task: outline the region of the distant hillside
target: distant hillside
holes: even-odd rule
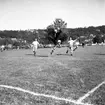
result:
[[[24,30],[26,31],[20,30],[16,30],[18,31],[12,30],[10,30],[6,31],[8,30],[2,31],[0,31],[0,37],[3,38],[12,38],[23,39],[30,43],[36,38],[38,38],[41,43],[49,43],[47,38],[46,40],[45,37],[47,34],[48,34],[46,30],[44,29],[37,29],[39,30],[33,29],[29,29],[31,30]],[[81,28],[67,28],[64,30],[63,30],[67,35],[72,37],[74,39],[81,36],[85,36],[85,37],[89,38],[92,33],[94,37],[95,36],[99,35],[100,37],[102,34],[104,38],[105,36],[105,25],[102,26],[94,27],[93,26]]]

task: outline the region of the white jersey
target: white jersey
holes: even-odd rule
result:
[[[61,40],[58,40],[58,43],[61,43]]]
[[[75,42],[75,45],[78,46],[79,44],[79,42]]]
[[[73,47],[75,41],[74,40],[70,40],[69,42],[68,40],[69,47]]]
[[[32,44],[33,46],[33,51],[37,51],[38,45],[39,45],[38,41],[34,41]]]
[[[4,49],[5,47],[6,46],[2,45],[1,48]]]
[[[39,44],[38,41],[35,41],[31,44],[33,44],[33,47],[38,47]]]

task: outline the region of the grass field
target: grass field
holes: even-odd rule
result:
[[[102,82],[105,81],[105,46],[101,46],[95,45],[97,46],[87,46],[84,48],[80,47],[75,51],[73,56],[68,55],[70,54],[65,54],[66,50],[66,48],[57,48],[55,52],[52,56],[48,56],[51,50],[50,48],[40,49],[38,50],[36,58],[35,56],[34,58],[32,50],[12,50],[1,52],[0,53],[0,85],[6,85],[15,87],[19,87],[23,89],[38,93],[60,97],[68,99],[77,100]],[[60,101],[45,97],[38,96],[34,96],[30,94],[16,90],[17,89],[12,89],[1,87],[0,88],[0,105],[77,105],[72,103],[68,103],[64,101]],[[83,100],[84,103],[90,103],[96,105],[105,105],[105,84],[101,86],[95,91],[90,95]]]

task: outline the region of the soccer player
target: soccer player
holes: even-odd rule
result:
[[[61,45],[61,40],[58,40],[58,46],[60,49]]]
[[[5,50],[5,46],[3,44],[1,47],[1,52]]]
[[[55,28],[55,36],[53,40],[54,46],[50,54],[52,55],[54,52],[58,44],[58,39],[60,42],[61,44],[61,40],[59,40],[59,38],[61,31],[62,33],[61,29],[58,28],[57,31]]]
[[[36,55],[36,54],[38,47],[39,43],[36,38],[35,41],[32,42],[33,48],[33,52],[35,57]]]
[[[73,55],[73,50],[74,52],[77,48],[77,45],[74,49],[74,43],[79,39],[77,38],[76,40],[72,40],[71,36],[70,39],[68,42],[68,44],[66,53],[68,53],[70,49],[70,53],[72,57]]]

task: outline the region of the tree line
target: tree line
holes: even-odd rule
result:
[[[30,43],[36,38],[38,39],[40,43],[44,44],[48,44],[53,43],[53,38],[52,39],[51,41],[51,37],[55,37],[54,36],[54,29],[53,25],[55,25],[53,24],[57,25],[57,23],[53,23],[52,25],[50,25],[45,29],[41,29],[35,30],[37,29],[29,30],[8,30],[0,31],[0,44],[4,43],[5,45],[8,41],[8,43],[12,43],[11,40],[11,38],[15,38],[25,40],[28,42],[26,43]],[[75,38],[80,37],[80,42],[84,40],[91,39],[92,39],[92,40],[95,44],[96,42],[99,43],[104,41],[105,39],[105,25],[101,26],[97,26],[97,27],[92,26],[88,27],[72,28],[65,28],[67,27],[63,28],[61,27],[62,29],[60,33],[60,35],[59,39],[63,41],[62,42],[68,41],[66,40],[70,37],[72,37],[73,39],[77,39]],[[64,23],[65,25],[66,27],[66,23],[65,22],[61,20],[63,25]],[[54,21],[56,22],[56,20]]]

